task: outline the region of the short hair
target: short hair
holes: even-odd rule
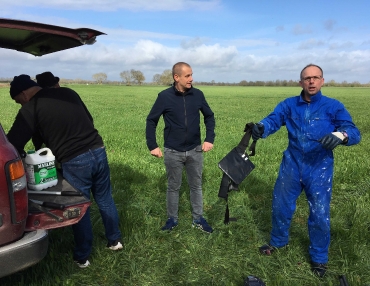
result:
[[[190,68],[192,67],[188,64],[184,62],[179,62],[175,64],[174,64],[172,68],[172,73],[173,79],[175,74],[181,75],[180,74],[183,66],[186,66]]]
[[[309,67],[317,67],[321,72],[323,77],[323,71],[321,67],[315,64],[309,64],[305,66],[302,70],[300,74],[300,79],[302,79],[302,75],[305,69]]]

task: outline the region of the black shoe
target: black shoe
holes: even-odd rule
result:
[[[266,244],[260,247],[259,248],[260,253],[264,255],[272,255],[272,254],[276,249],[276,248],[268,244]]]
[[[161,229],[163,231],[170,231],[174,229],[178,224],[178,221],[175,221],[175,219],[171,217],[169,218],[168,219],[165,224]]]
[[[203,231],[204,232],[208,233],[212,233],[213,231],[212,227],[211,227],[203,217],[201,217],[197,220],[193,220],[192,227],[196,228]]]
[[[316,275],[321,278],[326,274],[327,269],[327,265],[322,263],[319,263],[311,262],[311,269],[315,275]]]

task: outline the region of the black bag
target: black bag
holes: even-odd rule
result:
[[[255,168],[254,164],[250,161],[249,156],[254,156],[255,150],[256,141],[253,142],[248,150],[252,152],[249,154],[245,153],[247,147],[248,147],[251,136],[254,123],[247,123],[244,130],[245,133],[243,137],[238,146],[234,148],[219,162],[218,166],[223,172],[223,176],[221,182],[218,196],[225,199],[227,204],[226,207],[224,223],[226,224],[230,221],[234,221],[237,219],[229,217],[228,196],[228,192],[234,190],[238,190],[238,186],[251,172]]]
[[[250,160],[248,155],[243,152],[239,152],[238,147],[235,147],[219,162],[218,166],[235,184],[239,185],[250,173],[255,167],[253,163]]]

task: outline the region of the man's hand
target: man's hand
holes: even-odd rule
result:
[[[202,146],[202,150],[205,152],[207,152],[211,150],[212,148],[213,150],[213,144],[208,142],[204,142]]]
[[[261,123],[257,123],[253,126],[252,133],[252,137],[253,141],[257,141],[258,139],[262,138],[262,136],[264,132],[264,125]]]
[[[332,150],[337,146],[343,142],[343,140],[339,138],[335,135],[333,133],[329,133],[320,139],[319,141],[325,149],[328,149]]]
[[[159,158],[163,156],[162,153],[161,149],[158,147],[150,151],[151,155],[156,157]]]

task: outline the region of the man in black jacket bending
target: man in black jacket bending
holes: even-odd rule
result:
[[[147,145],[152,155],[159,158],[162,157],[162,152],[156,141],[156,128],[159,120],[162,114],[165,122],[164,135],[164,161],[166,169],[168,185],[167,190],[167,220],[162,230],[171,230],[178,225],[178,215],[179,195],[182,179],[182,171],[184,166],[187,174],[187,179],[190,189],[190,199],[192,207],[193,226],[208,233],[213,231],[203,216],[202,176],[203,162],[203,156],[202,151],[206,152],[212,149],[215,136],[214,130],[215,126],[214,114],[207,103],[203,93],[192,86],[193,77],[192,68],[186,63],[180,62],[173,65],[172,72],[174,82],[173,86],[159,93],[159,94],[147,118],[146,131],[146,135]],[[200,122],[200,111],[203,115],[206,128],[206,136],[203,144],[201,143]]]
[[[47,88],[43,89],[27,75],[15,76],[11,83],[10,92],[11,98],[22,105],[8,134],[8,138],[21,155],[25,154],[24,149],[25,145],[36,133],[41,136],[43,142],[51,150],[62,167],[64,178],[75,188],[83,193],[85,197],[90,198],[90,190],[99,208],[105,230],[105,234],[108,241],[107,247],[113,250],[118,250],[123,248],[121,241],[121,233],[119,229],[119,222],[118,213],[112,197],[112,189],[110,179],[110,172],[103,140],[94,126],[92,117],[77,93],[70,88]],[[75,240],[74,259],[79,267],[84,268],[90,265],[88,258],[91,252],[93,236],[89,208],[86,213],[77,224],[72,225]]]

